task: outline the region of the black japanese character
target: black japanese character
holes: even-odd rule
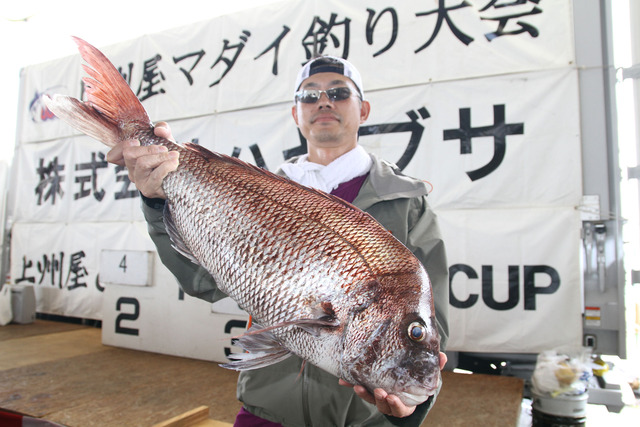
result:
[[[144,66],[143,77],[137,92],[136,96],[142,101],[160,93],[165,93],[164,89],[161,88],[156,91],[155,86],[159,85],[161,81],[165,80],[163,73],[158,68],[158,62],[162,59],[159,54],[154,57],[144,62]],[[141,97],[141,93],[145,94]]]
[[[33,276],[27,276],[27,270],[33,267],[33,261],[27,259],[26,256],[23,256],[22,271],[22,276],[16,279],[15,282],[17,284],[26,281],[26,282],[35,283],[35,277]]]
[[[43,201],[45,202],[50,198],[52,205],[55,205],[56,195],[63,196],[64,194],[61,185],[65,178],[59,174],[64,170],[64,165],[59,165],[57,156],[46,166],[44,166],[44,158],[39,158],[39,167],[36,169],[39,177],[39,182],[35,189],[35,192],[38,197],[37,205],[41,205]]]
[[[507,26],[509,20],[542,13],[542,10],[535,6],[530,10],[509,15],[494,17],[481,17],[482,20],[489,21],[498,21],[498,29],[494,32],[486,33],[485,36],[489,42],[498,37],[505,35],[517,35],[525,32],[533,37],[537,37],[539,33],[538,29],[530,24],[517,19],[516,23],[520,27],[510,31],[505,31],[505,27]],[[497,0],[493,0],[479,11],[483,12],[491,8],[497,9],[524,5],[529,1],[538,4],[540,0],[515,0],[505,3],[501,3]]]
[[[398,16],[396,11],[394,8],[388,7],[381,12],[374,20],[376,13],[373,9],[366,9],[369,14],[366,26],[366,40],[369,45],[373,45],[373,37],[375,29],[384,14],[389,13],[391,20],[391,34],[389,42],[380,50],[373,54],[373,58],[385,52],[392,47],[396,40],[398,35]]]
[[[416,111],[410,111],[406,113],[410,120],[409,122],[391,123],[369,125],[360,127],[359,135],[362,136],[377,134],[397,133],[410,132],[410,139],[404,152],[395,163],[401,171],[408,166],[419,146],[424,130],[424,126],[417,121],[419,120],[418,113],[422,119],[426,119],[430,117],[428,110],[423,106]]]
[[[283,25],[283,30],[281,34],[276,38],[276,40],[257,56],[253,59],[255,60],[259,58],[267,52],[272,49],[274,49],[274,59],[272,69],[272,74],[277,76],[278,72],[278,64],[279,50],[280,44],[285,35],[290,31],[289,27]]]
[[[128,71],[124,71],[122,67],[118,67],[118,71],[130,87],[131,85],[132,77],[134,64],[130,62],[131,63],[127,63]]]
[[[501,0],[492,0],[479,10],[482,12],[487,10],[490,8],[494,8],[498,9],[512,6],[523,5],[529,2],[536,3],[534,4],[539,4],[540,0],[504,0],[500,3]]]
[[[239,36],[240,42],[236,44],[232,45],[229,44],[229,40],[225,39],[223,41],[223,49],[220,55],[214,63],[210,68],[212,69],[216,67],[219,63],[223,62],[226,66],[220,77],[208,86],[212,87],[220,83],[220,82],[226,75],[231,69],[234,65],[245,45],[251,35],[250,31],[243,30],[241,35]],[[235,50],[235,52],[231,58],[224,57],[225,52],[230,50]]]
[[[520,134],[524,134],[524,123],[505,124],[505,105],[493,105],[494,117],[494,124],[490,126],[471,128],[470,108],[463,108],[459,110],[460,128],[443,130],[443,140],[460,140],[460,154],[471,154],[472,150],[471,141],[473,137],[485,137],[492,136],[494,140],[494,153],[492,159],[484,166],[476,170],[466,173],[472,181],[485,177],[497,169],[504,158],[506,151],[506,136]]]
[[[445,21],[455,36],[466,45],[469,45],[474,39],[464,33],[456,27],[449,15],[449,11],[456,10],[463,8],[469,7],[472,5],[465,0],[463,0],[459,5],[450,7],[445,7],[445,0],[439,0],[439,5],[437,9],[432,11],[415,13],[417,17],[431,15],[437,12],[437,19],[434,31],[427,42],[416,50],[415,49],[415,54],[425,49],[434,41],[442,26],[443,21]]]
[[[96,274],[95,284],[96,288],[99,292],[104,292],[105,289],[104,286],[101,285],[100,280],[99,274]]]
[[[50,260],[47,254],[42,255],[42,261],[38,261],[37,266],[38,271],[40,274],[40,279],[38,284],[42,284],[47,274],[51,275],[50,276],[50,285],[55,286],[56,284],[56,275],[58,275],[57,279],[57,283],[60,288],[62,288],[62,267],[64,259],[64,252],[60,252],[59,260],[56,256],[56,254],[52,254]]]
[[[310,59],[323,53],[327,46],[329,38],[330,38],[334,48],[341,47],[340,38],[333,32],[337,26],[344,26],[342,46],[343,45],[342,58],[347,59],[349,54],[350,34],[350,18],[346,18],[340,22],[336,21],[338,15],[332,12],[329,22],[323,21],[316,15],[313,21],[303,40],[302,44],[306,52],[306,58]]]
[[[116,201],[117,200],[139,197],[139,193],[136,189],[130,190],[129,189],[131,182],[127,172],[126,167],[117,165],[116,168],[116,182],[123,182],[122,186],[119,192],[115,193],[114,197]]]
[[[81,250],[72,254],[68,272],[67,283],[71,280],[71,284],[67,289],[72,290],[81,287],[87,287],[87,283],[79,281],[82,278],[88,276],[88,273],[86,269],[82,264],[82,260],[85,256],[85,252]]]
[[[174,64],[177,64],[188,58],[196,57],[195,61],[189,70],[187,70],[181,67],[179,68],[181,72],[185,75],[190,85],[193,85],[193,79],[191,73],[195,68],[205,54],[205,51],[201,49],[200,51],[187,54],[180,57],[173,57]]]
[[[90,175],[82,176],[75,176],[75,182],[80,184],[80,191],[74,194],[74,199],[77,200],[77,199],[89,196],[92,192],[96,200],[101,201],[103,198],[105,193],[104,189],[98,190],[97,185],[97,169],[102,168],[107,168],[109,163],[105,160],[106,156],[102,152],[98,152],[99,161],[96,160],[96,152],[91,152],[91,162],[78,164],[75,167],[75,171],[88,170],[92,171]],[[91,190],[84,187],[84,183],[91,183]]]

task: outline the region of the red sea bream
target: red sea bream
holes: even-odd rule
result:
[[[87,102],[60,95],[45,99],[47,107],[58,117],[80,131],[112,147],[126,139],[138,139],[142,145],[158,144],[179,152],[179,168],[164,179],[163,188],[166,195],[165,223],[176,249],[207,269],[221,289],[253,317],[254,327],[239,340],[246,352],[223,366],[238,370],[259,368],[279,361],[294,354],[352,384],[361,384],[370,390],[381,388],[410,405],[419,404],[435,393],[439,383],[439,336],[436,328],[432,292],[427,272],[411,252],[368,214],[337,198],[305,187],[229,156],[215,153],[194,144],[178,144],[154,135],[153,125],[143,107],[116,69],[100,51],[82,40],[76,39],[88,76],[84,78]]]

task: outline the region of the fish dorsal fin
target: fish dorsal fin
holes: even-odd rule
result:
[[[189,150],[197,153],[203,157],[207,159],[212,159],[214,158],[219,159],[222,155],[214,152],[198,144],[191,142],[186,142],[182,144],[185,148]]]

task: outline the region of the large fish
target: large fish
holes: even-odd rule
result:
[[[112,147],[124,140],[135,138],[143,145],[158,144],[180,153],[179,168],[164,179],[163,189],[167,196],[165,223],[176,249],[207,269],[220,288],[252,316],[255,324],[239,341],[247,351],[223,366],[239,370],[260,368],[280,361],[294,354],[350,383],[363,385],[370,390],[379,388],[396,395],[407,405],[419,404],[435,393],[440,381],[439,362],[439,337],[436,326],[431,286],[425,269],[412,253],[369,215],[350,204],[330,195],[310,189],[229,156],[215,153],[194,144],[178,144],[154,135],[153,125],[143,107],[114,66],[101,52],[81,39],[74,38],[87,65],[82,65],[89,76],[84,79],[88,103],[59,94],[45,100],[47,107],[58,117],[80,131]]]

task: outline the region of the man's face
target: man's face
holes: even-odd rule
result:
[[[360,124],[364,123],[368,116],[370,107],[368,101],[360,101],[355,85],[349,78],[337,73],[321,73],[310,76],[302,84],[300,89],[310,89],[325,90],[340,87],[347,87],[351,89],[352,95],[344,100],[331,101],[324,92],[318,101],[311,104],[306,104],[298,101],[292,108],[292,114],[296,124],[307,141],[309,145],[319,148],[347,147],[354,148],[357,142],[357,134]]]

